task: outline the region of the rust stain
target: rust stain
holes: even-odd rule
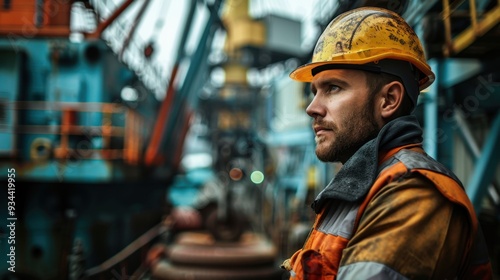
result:
[[[341,40],[340,42],[339,40],[336,44],[336,52],[340,53],[343,52],[343,48]]]
[[[399,42],[398,37],[391,33],[389,36],[389,39],[395,42],[398,42],[398,40]]]
[[[409,51],[410,50],[414,51],[416,55],[422,57],[423,55],[419,42],[411,38],[416,36],[415,32],[399,16],[381,11],[369,11],[365,13],[351,14],[340,17],[330,23],[320,38],[314,50],[314,54],[315,60],[323,60],[344,55],[349,55],[353,50],[353,46],[357,51],[360,47],[363,52],[362,57],[366,56],[368,51],[367,46],[372,44],[377,44],[380,46],[393,46],[398,45]],[[371,24],[372,19],[379,23],[377,24]]]

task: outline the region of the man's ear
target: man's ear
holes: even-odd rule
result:
[[[384,120],[392,119],[398,111],[402,104],[405,91],[404,87],[401,82],[397,81],[392,82],[387,84],[382,88],[381,96],[380,111],[380,115]]]

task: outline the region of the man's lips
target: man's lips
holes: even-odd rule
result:
[[[329,131],[332,130],[323,126],[314,126],[313,128],[316,135],[317,135],[323,132]]]

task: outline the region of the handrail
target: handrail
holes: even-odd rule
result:
[[[498,0],[496,6],[487,12],[478,17],[478,12],[476,6],[476,0],[469,0],[469,8],[470,26],[455,36],[452,35],[451,20],[451,16],[458,6],[460,6],[466,0],[463,0],[456,4],[454,9],[451,9],[450,0],[442,0],[443,6],[442,20],[443,20],[445,32],[445,45],[443,49],[444,56],[450,56],[461,52],[474,43],[475,40],[481,37],[494,27],[500,23],[500,0]]]
[[[125,262],[128,258],[136,252],[150,243],[155,239],[165,233],[170,229],[162,222],[162,223],[156,225],[127,246],[115,255],[101,264],[92,268],[88,269],[85,273],[84,277],[90,278],[95,277],[107,272],[110,272],[110,270]]]
[[[17,123],[13,123],[9,125],[0,125],[0,130],[8,130],[18,134],[27,134],[58,135],[60,141],[59,145],[53,148],[53,157],[59,159],[66,159],[77,154],[79,159],[91,159],[96,158],[96,152],[100,153],[99,157],[106,160],[111,160],[122,159],[129,164],[136,164],[140,163],[146,128],[144,119],[137,112],[123,105],[115,103],[83,102],[56,102],[34,101],[16,101],[14,102],[3,102],[5,110],[28,111],[57,111],[62,112],[57,124],[33,125],[25,125]],[[84,153],[74,148],[70,147],[70,136],[79,136],[77,135],[90,137],[99,136],[103,137],[103,147],[99,148],[86,147]],[[74,116],[75,113],[102,113],[103,116],[101,125],[88,126],[75,123]],[[111,140],[112,137],[123,138],[123,147],[117,148],[112,147]],[[117,114],[123,115],[124,125],[113,124],[112,115]]]
[[[89,102],[61,102],[39,101],[16,101],[12,102],[3,102],[3,104],[14,107],[14,109],[23,110],[54,110],[59,111],[63,108],[81,112],[105,112],[116,113],[123,112],[128,109],[124,106],[120,104],[116,103]]]

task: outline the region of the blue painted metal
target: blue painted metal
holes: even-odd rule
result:
[[[475,163],[479,160],[481,156],[481,151],[472,134],[471,130],[466,122],[465,116],[462,110],[456,109],[454,113],[454,118],[458,128],[458,130],[466,148],[473,157]],[[495,195],[497,192],[493,183],[497,183],[493,181],[488,186],[488,192],[493,201],[497,204],[499,203],[498,195]]]
[[[210,168],[205,168],[203,169],[195,169],[188,172],[184,175],[178,175],[174,180],[169,188],[167,192],[167,198],[174,206],[179,207],[198,207],[195,204],[200,190],[206,182],[212,181],[215,177],[213,170]]]
[[[441,61],[437,59],[429,60],[429,64],[434,72],[436,76],[436,80],[428,89],[424,96],[424,135],[423,144],[424,148],[428,154],[432,157],[436,159],[438,158],[438,140],[440,133],[438,125],[438,106],[439,86],[441,71]]]
[[[173,135],[173,132],[179,130],[179,126],[183,124],[185,116],[181,113],[187,109],[189,105],[196,107],[195,101],[196,93],[193,88],[200,88],[202,81],[207,77],[200,74],[208,70],[207,63],[207,59],[210,49],[213,36],[220,25],[219,10],[222,5],[222,0],[216,0],[213,4],[209,5],[210,15],[206,22],[205,28],[199,41],[197,49],[191,58],[188,71],[180,89],[174,100],[172,110],[166,131],[167,135]],[[170,137],[164,140],[163,149],[171,149],[171,147],[178,147],[179,143],[175,142],[179,140],[174,137]],[[186,104],[191,101],[193,104]]]
[[[454,86],[469,79],[478,75],[484,70],[483,67],[484,63],[477,59],[454,58],[452,59],[443,59],[441,68],[443,73],[440,78],[439,85],[444,88],[449,88]]]
[[[459,132],[462,138],[466,148],[468,149],[469,153],[473,156],[475,161],[479,160],[481,153],[480,149],[476,142],[468,125],[466,122],[466,119],[462,110],[457,108],[454,112],[453,116],[458,128],[458,132]]]
[[[159,155],[160,151],[164,151],[165,147],[160,146],[165,143],[166,143],[169,131],[168,130],[170,121],[173,116],[173,103],[176,97],[177,92],[174,83],[177,77],[180,65],[183,59],[185,59],[186,53],[186,44],[193,25],[194,16],[197,6],[195,0],[191,0],[184,27],[177,50],[177,54],[170,74],[168,88],[160,109],[159,110],[155,126],[151,136],[150,143],[146,151],[145,160],[146,164],[151,164],[157,161],[157,159],[162,157],[163,153]]]
[[[0,113],[2,122],[0,126],[0,177],[7,178],[7,168],[16,168],[16,215],[18,222],[16,229],[16,272],[42,279],[67,279],[66,260],[74,237],[81,239],[86,249],[87,265],[96,265],[128,244],[151,224],[150,215],[155,225],[160,219],[165,196],[165,174],[143,177],[143,167],[127,163],[123,158],[106,158],[99,150],[89,157],[88,149],[102,149],[107,141],[102,128],[103,122],[110,120],[112,125],[125,132],[131,125],[127,112],[140,116],[144,119],[143,127],[134,134],[139,139],[147,137],[148,120],[154,119],[158,103],[151,92],[146,89],[132,70],[118,60],[113,51],[101,40],[71,42],[65,38],[12,38],[0,37]],[[68,133],[68,146],[77,152],[70,157],[57,157],[54,148],[43,161],[32,156],[34,142],[42,138],[53,147],[60,147],[63,140],[61,127],[64,117],[63,106],[71,112],[70,122],[82,131]],[[131,102],[121,99],[120,93],[124,86],[134,86],[139,94],[139,101]],[[111,136],[107,148],[125,151],[124,138]],[[120,108],[113,116],[98,108],[104,103],[113,104]],[[0,279],[7,270],[6,254],[0,254]],[[7,252],[8,245],[1,236],[0,252]],[[0,195],[0,205],[7,205],[6,195]],[[6,211],[1,211],[0,220],[6,221]],[[137,192],[139,188],[146,192],[138,198]],[[90,108],[93,103],[97,109],[85,110],[85,106]]]
[[[139,79],[134,71],[121,62],[105,41],[97,39],[80,42],[72,42],[65,38],[14,37],[0,37],[0,120],[7,124],[0,124],[0,177],[7,178],[6,169],[14,167],[19,180],[16,195],[19,225],[16,229],[17,255],[16,271],[20,276],[24,273],[37,279],[67,279],[67,257],[74,239],[81,240],[85,249],[86,266],[98,265],[127,245],[152,224],[157,224],[165,213],[166,190],[174,175],[164,166],[149,169],[141,164],[140,157],[135,164],[127,162],[121,156],[105,158],[105,153],[98,152],[93,156],[85,157],[86,148],[117,150],[127,153],[126,142],[120,135],[127,134],[137,138],[139,152],[144,149],[159,105],[153,94]],[[32,157],[32,143],[42,138],[54,147],[62,147],[64,118],[82,132],[67,132],[68,147],[76,149],[79,154],[70,157],[56,156],[56,151],[52,151],[46,159],[38,160]],[[120,93],[124,86],[136,88],[138,96],[138,101],[128,101],[121,98]],[[118,113],[110,113],[110,109],[84,110],[90,104],[115,104]],[[117,129],[116,136],[106,138],[102,128],[108,120]],[[205,36],[203,55],[197,55],[191,67],[205,59],[211,42]],[[6,253],[0,256],[0,279],[7,270]],[[197,174],[188,174],[190,184],[198,186],[203,175]],[[183,57],[188,33],[183,32],[178,54]],[[0,252],[7,252],[8,245],[0,235]],[[129,114],[142,117],[143,123],[131,123]],[[166,137],[179,134],[177,126],[167,132]],[[0,196],[0,205],[7,205],[5,194]],[[203,75],[203,68],[193,72],[189,75]],[[175,108],[178,115],[182,115],[184,108]],[[0,219],[6,221],[5,211],[0,213]],[[129,127],[137,127],[139,132],[130,132]],[[198,4],[196,0],[192,0],[193,12]],[[141,263],[130,264],[135,270]],[[187,21],[192,22],[192,12]],[[72,105],[64,110],[59,107]],[[192,28],[189,23],[185,31]],[[188,87],[184,91],[194,90]]]
[[[421,21],[421,20],[427,13],[430,10],[439,2],[441,1],[437,0],[417,0],[415,1],[411,1],[407,10],[404,16],[408,23],[412,26]],[[395,1],[396,3],[400,1]]]
[[[179,64],[185,57],[186,45],[188,38],[188,37],[192,31],[193,21],[197,5],[196,0],[190,0],[189,9],[186,16],[186,22],[184,27],[184,31],[181,36],[179,45],[178,46],[176,58],[176,64]]]
[[[481,209],[483,199],[487,192],[487,187],[491,182],[500,162],[500,113],[497,113],[491,124],[491,129],[482,150],[481,156],[477,162],[471,179],[467,186],[467,193],[470,198],[477,213],[479,213]]]
[[[157,104],[151,93],[141,88],[134,73],[115,58],[115,54],[101,41],[91,41],[79,43],[72,43],[65,39],[53,39],[49,40],[39,39],[30,40],[24,39],[14,40],[7,38],[0,38],[0,57],[2,61],[0,68],[0,97],[5,108],[3,121],[7,122],[0,129],[0,153],[14,155],[18,158],[15,165],[26,180],[61,181],[108,181],[125,177],[128,172],[121,172],[120,166],[123,162],[112,162],[101,158],[85,159],[86,149],[103,147],[103,131],[92,132],[89,128],[80,135],[69,135],[69,146],[80,151],[71,161],[51,159],[24,167],[23,162],[32,162],[32,144],[35,139],[44,138],[54,147],[60,144],[61,139],[57,131],[61,124],[63,111],[49,104],[74,104],[75,108],[73,124],[83,127],[101,127],[105,118],[104,112],[79,110],[81,104],[90,104],[113,103],[126,109],[131,108],[145,119],[153,120]],[[120,93],[123,86],[137,84],[141,101],[132,104],[121,99]],[[124,112],[110,116],[113,125],[125,128],[126,116]],[[15,163],[3,160],[0,164],[2,170]],[[17,126],[30,127],[30,131],[18,131]],[[44,108],[32,108],[41,102],[47,102]],[[19,101],[26,109],[16,108]],[[144,122],[144,128],[150,126]],[[146,134],[138,136],[144,138]]]
[[[452,170],[454,169],[454,163],[453,159],[455,158],[454,152],[455,146],[455,140],[454,133],[455,135],[456,124],[446,113],[442,113],[443,109],[441,108],[439,111],[439,118],[438,120],[439,126],[437,138],[438,139],[437,143],[438,151],[437,159],[443,164],[447,167]],[[447,104],[453,104],[453,100],[452,95],[453,93],[451,89],[442,89],[444,103],[445,112],[453,110],[450,108],[446,108]]]
[[[12,50],[0,50],[0,77],[6,77],[0,81],[1,86],[0,91],[0,101],[11,103],[18,99],[19,90],[20,84],[19,79],[21,72],[21,66],[23,59],[20,53],[17,53]],[[13,125],[15,121],[15,115],[13,110],[8,110],[7,105],[3,105],[0,108],[0,125],[7,127],[0,130],[0,155],[5,156],[13,156],[16,138]]]

